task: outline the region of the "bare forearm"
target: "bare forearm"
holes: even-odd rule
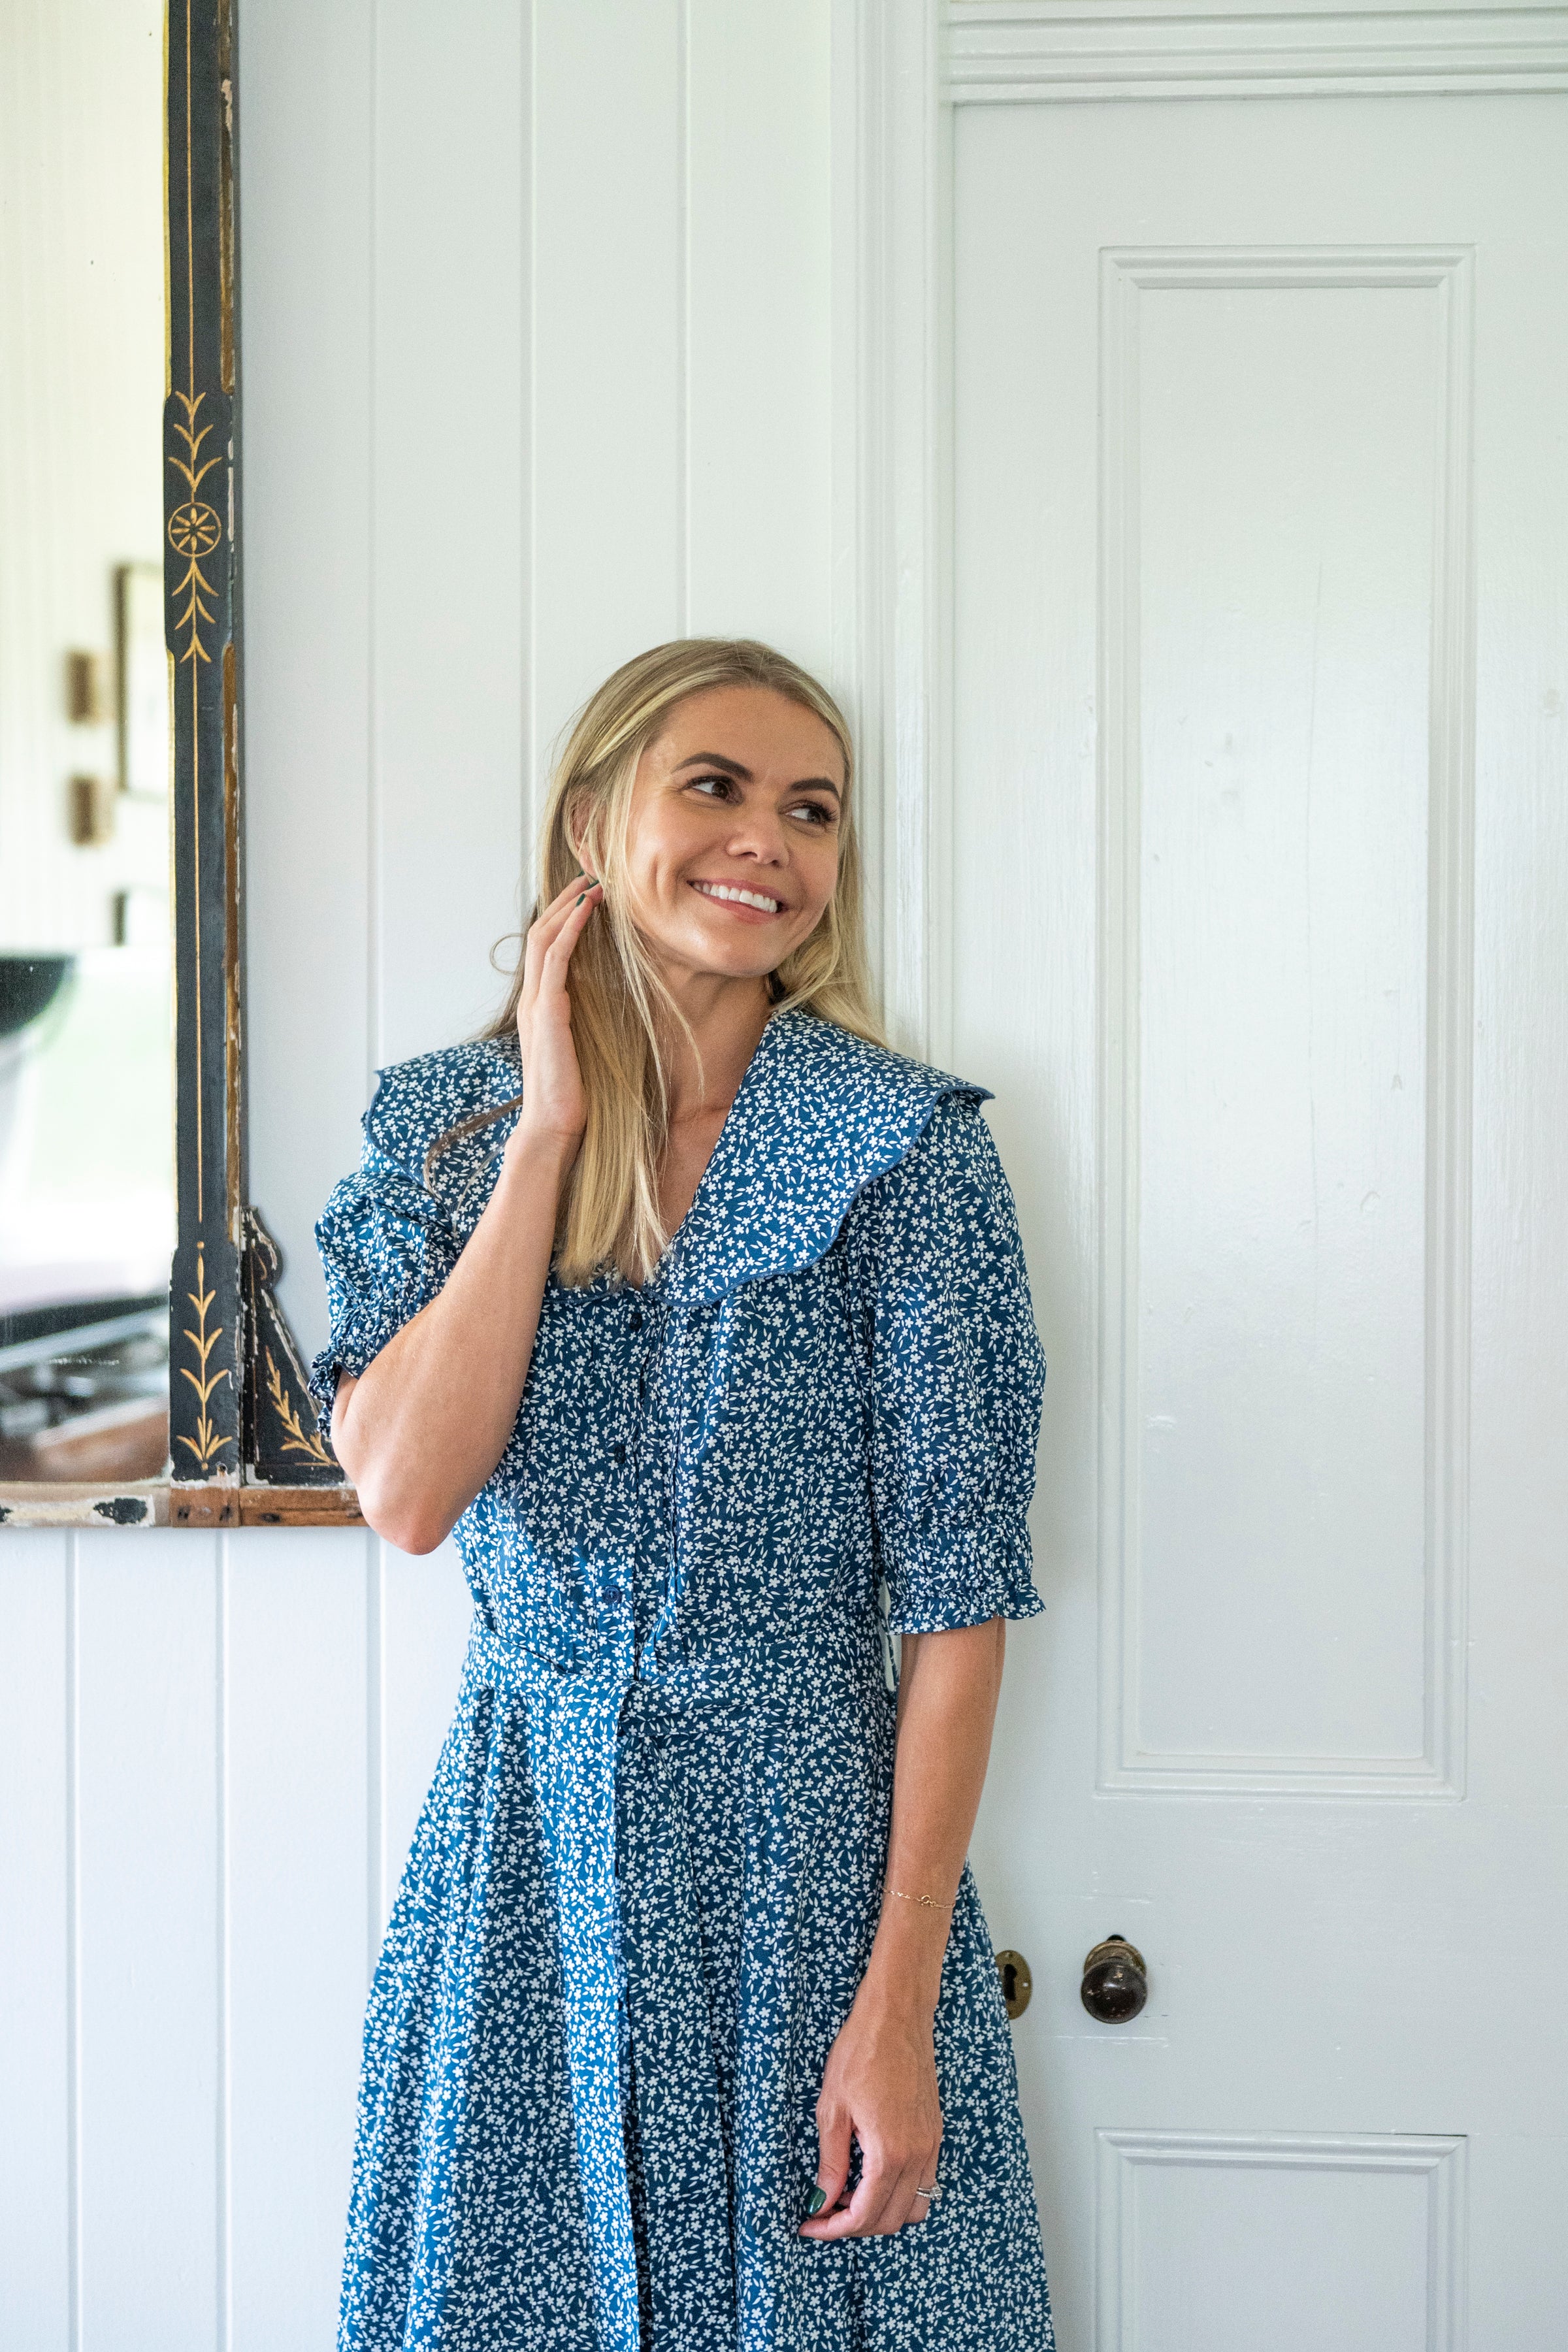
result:
[[[406,1324],[357,1381],[341,1381],[333,1438],[371,1526],[406,1550],[426,1552],[442,1540],[492,1472],[510,1434],[526,1380],[550,1265],[559,1196],[571,1155],[554,1139],[519,1131],[509,1143],[492,1197],[439,1295]]]
[[[1005,1652],[1005,1621],[997,1617],[979,1626],[903,1637],[893,1804],[883,1909],[862,1991],[864,1998],[916,2012],[927,2021],[934,2014],[952,1905],[977,1813],[988,1760]]]

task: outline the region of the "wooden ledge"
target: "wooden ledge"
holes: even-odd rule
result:
[[[243,1526],[364,1527],[353,1486],[237,1486],[222,1482],[190,1486],[152,1479],[119,1485],[44,1481],[0,1483],[0,1530],[50,1528],[182,1528],[209,1529]]]

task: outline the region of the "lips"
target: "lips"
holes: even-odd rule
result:
[[[701,895],[713,900],[765,916],[773,916],[784,911],[784,903],[771,894],[761,892],[742,885],[705,880],[694,880],[690,886]]]

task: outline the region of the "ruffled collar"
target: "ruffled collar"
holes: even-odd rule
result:
[[[867,1042],[803,1009],[775,1013],[764,1027],[689,1210],[647,1286],[685,1307],[715,1301],[744,1284],[808,1266],[827,1253],[858,1194],[908,1155],[946,1095],[987,1100],[992,1091]],[[504,1146],[520,1116],[513,1108],[450,1147],[437,1164],[437,1190],[464,1239],[490,1195]],[[518,1084],[517,1055],[509,1039],[462,1049],[439,1060],[452,1063],[449,1115],[510,1099]]]
[[[989,1098],[991,1091],[868,1043],[802,1009],[789,1009],[770,1018],[738,1091],[692,1204],[654,1277],[683,1306],[711,1302],[744,1284],[808,1266],[827,1253],[858,1194],[908,1156],[943,1097],[958,1094],[976,1102]]]

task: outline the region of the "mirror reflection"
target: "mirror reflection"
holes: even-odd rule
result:
[[[168,664],[163,632],[161,427],[164,384],[162,10],[131,0],[18,1],[4,8],[5,73],[0,79],[0,1479],[121,1483],[160,1475],[167,1455],[167,1284],[174,1231],[168,794]]]

